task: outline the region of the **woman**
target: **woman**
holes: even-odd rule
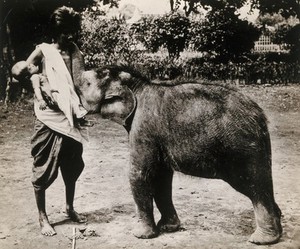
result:
[[[57,176],[59,166],[65,183],[66,197],[66,213],[70,219],[76,222],[84,222],[87,220],[75,211],[73,205],[76,182],[84,167],[84,163],[82,157],[83,146],[82,145],[83,137],[79,128],[72,121],[71,109],[69,115],[57,109],[46,108],[45,110],[39,110],[38,101],[34,100],[34,107],[36,118],[32,140],[32,155],[34,159],[33,168],[33,176],[32,181],[39,214],[39,218],[42,234],[48,236],[52,236],[56,234],[55,230],[50,224],[46,211],[45,202],[45,194],[46,190],[53,182]],[[79,98],[69,91],[70,87],[74,89],[74,84],[83,70],[83,58],[78,48],[72,41],[80,28],[80,15],[72,9],[64,6],[55,10],[51,17],[50,22],[52,40],[51,44],[45,43],[38,45],[26,61],[29,64],[33,64],[38,65],[44,75],[55,85],[65,101],[65,109],[70,109],[71,98]]]

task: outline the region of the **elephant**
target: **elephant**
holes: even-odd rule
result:
[[[272,244],[278,242],[282,233],[281,220],[281,211],[274,199],[271,160],[271,145],[266,116],[258,104],[242,93],[235,87],[219,83],[202,81],[196,82],[175,82],[156,83],[149,80],[136,70],[124,65],[109,65],[84,72],[77,88],[83,106],[91,112],[98,113],[104,118],[109,119],[123,125],[128,132],[130,152],[130,158],[129,181],[132,193],[137,209],[137,218],[134,235],[139,238],[146,239],[157,237],[160,232],[173,232],[179,230],[180,222],[172,200],[172,182],[174,171],[178,171],[191,176],[215,179],[221,179],[228,183],[236,190],[249,198],[253,205],[256,223],[256,229],[248,240],[255,244]],[[156,225],[153,213],[154,201],[162,217]]]

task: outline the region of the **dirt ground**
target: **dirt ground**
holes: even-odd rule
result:
[[[88,217],[88,224],[79,225],[68,220],[64,214],[64,186],[60,175],[47,192],[47,209],[49,217],[57,232],[57,236],[46,238],[40,234],[37,211],[30,179],[32,160],[30,153],[30,139],[34,120],[31,102],[11,105],[7,113],[1,104],[0,111],[0,249],[24,248],[33,249],[49,249],[72,248],[72,228],[77,227],[76,249],[103,248],[205,248],[236,248],[240,249],[263,248],[281,249],[285,248],[300,249],[300,85],[260,87],[243,87],[242,91],[254,98],[265,110],[270,122],[269,126],[272,140],[274,191],[276,200],[282,211],[283,235],[278,244],[270,246],[255,246],[246,241],[254,230],[254,215],[252,205],[248,199],[234,190],[227,184],[219,180],[213,180],[194,178],[177,173],[175,174],[173,188],[173,200],[182,224],[181,230],[175,233],[165,233],[154,239],[142,240],[135,238],[132,234],[135,208],[128,181],[128,147],[126,131],[120,126],[110,121],[101,119],[96,114],[89,117],[97,123],[89,130],[90,142],[84,145],[84,158],[86,166],[78,182],[75,200],[75,209]],[[157,209],[154,216],[159,219]],[[81,233],[78,228],[86,231]]]

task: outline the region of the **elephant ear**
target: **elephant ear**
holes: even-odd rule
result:
[[[71,54],[72,64],[71,62],[72,68],[72,73],[73,71],[72,77],[73,75],[73,80],[75,87],[79,87],[82,73],[83,73],[85,69],[84,62],[84,58],[82,53],[79,49],[75,43],[73,43],[73,46]]]
[[[109,85],[105,92],[104,99],[101,105],[101,116],[108,119],[112,120],[124,126],[130,126],[129,122],[129,118],[135,110],[136,106],[136,99],[132,91],[126,85],[122,85],[120,80],[115,81],[111,81]],[[122,75],[120,74],[121,81],[122,80]]]

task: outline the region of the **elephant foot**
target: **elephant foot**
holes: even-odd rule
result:
[[[148,239],[157,237],[159,233],[157,228],[153,226],[150,226],[141,220],[139,220],[135,229],[133,233],[135,237],[139,238],[140,239]]]
[[[177,216],[167,219],[163,219],[163,218],[159,221],[157,225],[159,230],[163,232],[174,232],[179,230],[180,226],[180,221]]]
[[[280,220],[281,212],[279,208],[276,203],[275,203],[273,208],[267,208],[267,205],[263,205],[262,202],[259,202],[254,205],[254,209],[256,218],[257,227],[255,231],[251,236],[249,240],[249,242],[260,245],[273,244],[278,242],[282,234],[282,228]]]
[[[279,240],[281,236],[281,232],[279,231],[272,231],[259,228],[256,229],[256,230],[251,236],[248,241],[255,244],[260,245],[264,245],[277,243]]]

